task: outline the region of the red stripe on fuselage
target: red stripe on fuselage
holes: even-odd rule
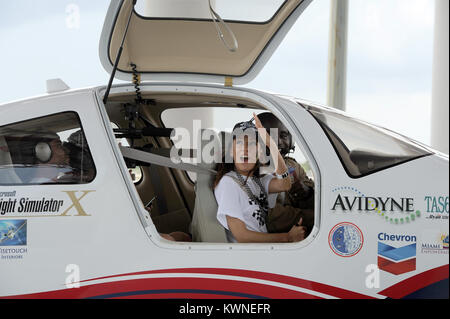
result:
[[[423,288],[440,281],[449,278],[449,264],[443,266],[426,271],[414,276],[404,280],[378,293],[378,294],[392,298],[398,299],[402,298]]]
[[[105,277],[101,277],[84,281],[83,282],[112,278],[123,276],[154,274],[175,273],[209,274],[216,275],[225,275],[249,278],[266,280],[289,285],[306,289],[336,297],[346,299],[372,299],[373,297],[361,294],[340,288],[316,282],[288,276],[262,272],[246,270],[232,269],[208,268],[182,268],[178,269],[173,269],[146,271]]]
[[[56,291],[14,296],[7,298],[40,299],[38,298],[55,299],[90,298],[99,296],[125,298],[134,298],[126,294],[131,293],[141,297],[156,298],[167,295],[166,290],[174,290],[174,292],[168,294],[181,298],[185,298],[185,295],[196,296],[195,290],[199,291],[201,296],[208,295],[207,291],[215,292],[215,294],[211,293],[211,296],[218,296],[227,297],[232,293],[277,299],[315,299],[319,297],[309,294],[283,288],[267,285],[255,283],[232,280],[228,280],[207,278],[147,278],[145,279],[137,279],[104,283],[81,287]],[[175,290],[193,290],[184,294],[177,294]],[[162,291],[159,295],[158,291]]]

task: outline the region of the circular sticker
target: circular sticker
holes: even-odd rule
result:
[[[343,222],[338,224],[330,231],[328,240],[330,247],[333,251],[336,254],[343,257],[351,257],[357,254],[361,249],[363,245],[364,240],[363,235],[360,229],[355,225],[351,223],[347,222]]]

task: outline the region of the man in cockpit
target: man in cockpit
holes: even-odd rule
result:
[[[269,232],[276,233],[288,231],[301,217],[303,220],[303,224],[307,229],[306,234],[309,234],[314,224],[314,181],[308,177],[301,165],[293,158],[287,155],[294,149],[292,136],[284,124],[270,112],[266,112],[258,115],[262,124],[270,135],[270,128],[275,129],[278,134],[278,147],[288,169],[292,184],[290,192],[281,193],[277,198],[277,202],[274,208],[270,209],[267,218],[267,228]]]
[[[24,155],[27,159],[24,164],[27,164],[33,168],[31,178],[26,182],[30,184],[58,183],[60,178],[71,171],[68,152],[63,146],[58,135],[54,133],[48,133],[37,138],[33,137],[21,143],[22,151]]]
[[[73,169],[72,174],[73,181],[79,183],[86,183],[90,182],[95,178],[96,172],[95,166],[88,145],[87,141],[84,134],[82,130],[78,130],[70,135],[66,142],[62,145],[68,150],[70,161],[70,165]]]

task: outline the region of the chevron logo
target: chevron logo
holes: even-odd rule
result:
[[[395,247],[379,241],[378,244],[378,267],[382,270],[390,273],[394,275],[399,275],[416,270],[416,240],[415,236],[401,236],[395,235],[379,234],[378,239],[381,240],[406,241],[413,241],[414,243],[398,247]]]

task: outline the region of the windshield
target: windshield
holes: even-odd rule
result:
[[[345,169],[350,176],[355,178],[364,176],[380,170],[385,169],[404,162],[431,154],[428,150],[415,143],[409,139],[391,131],[348,116],[344,114],[328,108],[318,108],[307,105],[307,109],[319,123],[325,132],[337,153]]]
[[[208,0],[138,0],[136,7],[136,12],[143,17],[152,18],[165,18],[188,19],[211,19]],[[276,13],[286,0],[248,0],[244,1],[238,0],[211,0],[212,7],[224,20],[228,20],[246,22],[258,22],[260,23],[269,21]]]

